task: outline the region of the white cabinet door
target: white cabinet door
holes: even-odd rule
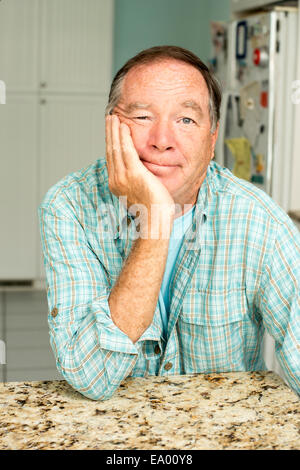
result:
[[[113,0],[40,0],[41,8],[41,86],[43,90],[66,93],[75,92],[106,93],[110,85],[112,69]]]
[[[99,97],[65,96],[48,96],[41,99],[40,111],[41,127],[41,147],[39,152],[40,160],[40,178],[39,182],[40,186],[40,201],[50,187],[71,172],[76,171],[92,163],[101,156],[104,156],[105,148],[105,135],[104,112],[107,96]]]
[[[0,292],[0,342],[1,340],[4,341],[5,339],[5,331],[4,333],[5,327],[4,329],[5,325],[4,313],[5,313],[3,292]],[[0,366],[1,364],[1,356],[0,358]],[[1,350],[0,352],[1,354]]]
[[[1,164],[0,179],[0,218],[1,222],[0,231],[0,279],[35,279],[37,272],[37,259],[36,255],[37,235],[37,163],[36,153],[37,133],[37,95],[28,96],[24,95],[8,95],[6,104],[0,106],[0,160]]]
[[[0,107],[0,280],[30,280],[42,278],[39,231],[37,221],[37,207],[48,189],[62,177],[91,163],[105,152],[104,112],[111,78],[112,64],[113,0],[0,0],[0,79],[6,83],[6,104]]]
[[[4,303],[4,295],[1,291],[0,294],[0,383],[4,381],[4,374],[6,359],[7,354],[6,353],[5,332],[5,320],[4,316],[5,312]]]
[[[0,79],[6,83],[7,91],[34,91],[38,83],[38,69],[37,65],[38,43],[38,0],[5,0],[0,2]]]
[[[48,309],[46,293],[45,291],[29,292],[10,292],[6,294],[6,342],[7,346],[6,363],[6,381],[49,380],[62,378],[56,368],[54,355],[50,346],[49,331],[47,319]]]

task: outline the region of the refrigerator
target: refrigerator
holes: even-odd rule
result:
[[[297,34],[298,12],[296,7],[277,7],[269,11],[262,11],[242,16],[228,23],[211,22],[212,49],[214,53],[209,66],[220,82],[223,93],[219,133],[216,147],[215,160],[221,165],[228,168],[237,176],[248,181],[267,193],[286,211],[290,209],[292,165],[293,157],[296,153],[294,146],[295,94],[300,93],[295,87],[300,84],[296,77],[297,71]],[[276,372],[285,380],[284,374],[275,356],[275,343],[272,337],[266,332],[264,339],[264,358],[267,368]]]
[[[257,12],[227,23],[212,23],[211,27],[214,55],[210,62],[210,67],[220,82],[223,92],[219,135],[217,143],[215,160],[220,164],[230,169],[235,175],[248,181],[266,192],[286,211],[290,210],[292,164],[294,152],[293,143],[295,104],[297,97],[299,81],[297,77],[296,45],[298,16],[296,7],[277,7],[270,11]]]

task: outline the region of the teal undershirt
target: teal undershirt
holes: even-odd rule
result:
[[[175,219],[173,225],[173,229],[170,237],[167,260],[163,279],[159,295],[159,303],[163,325],[163,333],[165,340],[167,337],[167,329],[171,299],[169,293],[169,288],[174,275],[174,268],[178,254],[182,244],[185,232],[191,226],[195,205],[191,209],[182,216]]]

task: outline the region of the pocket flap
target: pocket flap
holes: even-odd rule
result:
[[[206,326],[213,326],[224,325],[238,321],[249,320],[245,287],[237,286],[225,290],[208,288],[199,290],[193,289],[187,292],[183,301],[183,305],[179,316],[182,321],[189,323]]]

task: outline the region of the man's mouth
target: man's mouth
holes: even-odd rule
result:
[[[140,159],[145,166],[148,167],[148,165],[151,169],[151,167],[162,168],[171,168],[176,166],[178,165],[170,164],[165,164],[160,163],[152,162],[145,160],[142,158],[140,158]]]

